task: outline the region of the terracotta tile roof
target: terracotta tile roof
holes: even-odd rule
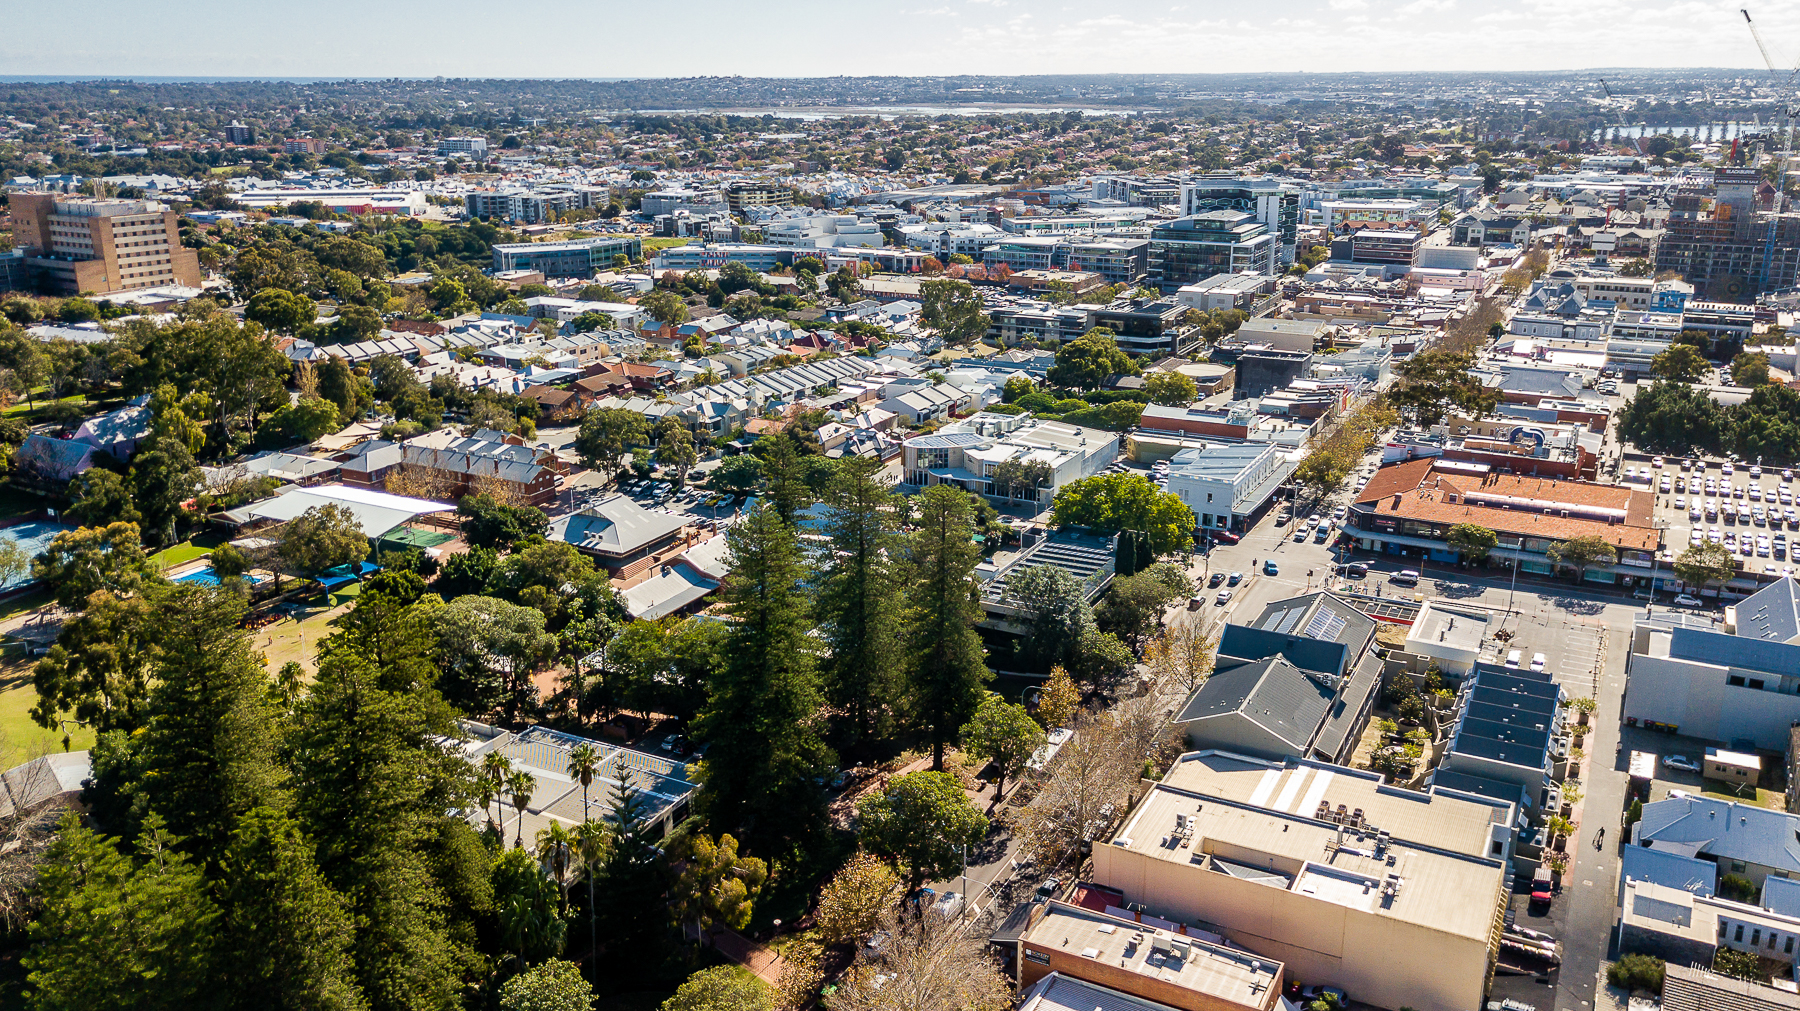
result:
[[[1446,526],[1464,522],[1478,524],[1501,533],[1558,540],[1590,535],[1599,536],[1619,549],[1649,551],[1658,548],[1661,534],[1650,524],[1654,496],[1625,487],[1506,474],[1489,474],[1483,477],[1435,469],[1429,458],[1380,469],[1356,500],[1359,511]],[[1552,503],[1625,511],[1623,522],[1543,512],[1539,509],[1511,509],[1459,500],[1470,491]]]

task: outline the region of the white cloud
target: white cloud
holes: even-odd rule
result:
[[[1367,0],[1329,0],[1329,5],[1332,9],[1341,11],[1366,9],[1368,5]]]

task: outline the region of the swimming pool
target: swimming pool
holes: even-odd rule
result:
[[[206,563],[201,566],[173,578],[173,582],[203,585],[218,585],[221,581],[210,563]],[[271,577],[260,574],[248,574],[244,576],[253,584],[259,584],[266,581]]]
[[[28,559],[34,558],[45,550],[58,533],[75,529],[71,526],[53,522],[31,520],[0,528],[0,539],[8,540],[18,544]],[[34,582],[34,577],[28,572],[18,577],[0,583],[0,590],[9,589]]]

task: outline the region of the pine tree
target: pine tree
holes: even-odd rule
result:
[[[159,813],[185,848],[214,864],[234,831],[236,816],[257,806],[283,804],[268,726],[273,717],[267,672],[238,623],[245,609],[240,597],[220,588],[180,584],[161,598],[149,631],[160,650],[156,672],[159,681],[151,696],[151,715],[135,750],[141,774],[133,787],[140,810]]]
[[[340,1011],[365,1008],[349,952],[353,931],[345,900],[322,879],[314,862],[311,844],[287,815],[267,808],[256,808],[242,818],[221,870],[219,935],[231,941],[220,946],[214,965],[215,978],[229,992],[228,1005],[245,1008],[301,1008]]]
[[[666,948],[670,912],[662,905],[671,877],[666,861],[649,834],[645,799],[622,782],[615,784],[612,799],[612,840],[597,871],[599,889],[609,900],[600,907],[599,934],[608,948],[640,966],[656,962]]]
[[[892,492],[878,480],[883,466],[873,458],[857,457],[844,460],[830,486],[826,498],[830,511],[825,525],[832,547],[817,604],[819,622],[830,648],[822,666],[827,697],[834,708],[847,713],[857,737],[885,736],[888,712],[899,699],[904,659],[899,637],[902,606],[894,562],[898,547]]]
[[[768,449],[763,458],[763,468],[766,477],[769,501],[774,505],[783,522],[792,525],[796,514],[812,503],[812,493],[805,481],[806,462],[799,454],[792,439],[784,432],[765,437],[768,441]]]
[[[828,758],[814,727],[820,703],[816,658],[809,611],[801,584],[807,576],[793,528],[783,522],[772,504],[763,504],[727,534],[735,565],[724,593],[732,620],[721,666],[712,680],[710,699],[699,717],[697,732],[711,745],[702,768],[705,787],[698,798],[714,831],[741,830],[747,847],[766,854],[789,853],[821,824],[824,799],[811,778]]]
[[[950,485],[933,485],[915,498],[916,530],[909,543],[910,583],[907,588],[908,620],[906,639],[912,649],[908,689],[911,714],[933,743],[934,770],[942,770],[945,747],[973,714],[981,699],[981,686],[993,676],[986,668],[981,641],[974,628],[981,615],[978,584],[973,572],[981,554],[973,540],[973,512],[968,494]]]
[[[151,814],[137,840],[137,859],[119,852],[114,841],[85,828],[72,811],[60,823],[58,836],[45,855],[38,885],[44,908],[29,929],[34,946],[22,963],[30,970],[31,1006],[37,1011],[183,1011],[193,1008],[228,1007],[214,990],[211,968],[219,909],[209,896],[201,872],[174,847],[159,818]]]
[[[435,742],[455,735],[454,713],[429,687],[389,692],[380,685],[398,680],[393,671],[376,667],[348,632],[328,638],[320,658],[317,680],[298,711],[288,745],[297,820],[311,829],[321,876],[349,900],[355,933],[351,948],[359,984],[374,1010],[440,1007],[452,1001],[460,985],[459,971],[470,958],[466,933],[457,932],[448,920],[451,901],[443,883],[486,873],[465,866],[471,858],[485,861],[478,848],[449,846],[458,836],[444,812],[468,803],[473,773],[466,763],[443,752]]]

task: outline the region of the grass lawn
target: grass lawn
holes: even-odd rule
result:
[[[34,403],[22,398],[0,412],[7,417],[17,417],[32,424],[45,420],[43,416],[54,403],[68,404],[82,409],[84,414],[98,403],[89,400],[85,394],[77,393],[53,401],[45,396],[37,396]]]
[[[642,242],[642,248],[647,258],[652,253],[663,249],[687,245],[693,242],[693,238],[673,237],[643,237]]]
[[[1701,791],[1703,796],[1725,801],[1733,801],[1741,803],[1751,803],[1761,807],[1777,810],[1785,810],[1785,795],[1779,792],[1758,788],[1752,798],[1747,790],[1741,795],[1735,791],[1720,789],[1709,789]]]
[[[62,751],[62,733],[43,729],[31,720],[29,712],[38,699],[32,680],[32,663],[23,659],[17,649],[6,651],[5,658],[0,661],[0,769],[8,769],[41,755]],[[91,746],[94,736],[92,730],[71,727],[70,732],[70,750],[83,750]]]
[[[361,583],[354,583],[329,596],[329,606],[312,608],[300,622],[287,619],[257,630],[252,635],[252,644],[263,651],[269,671],[274,672],[290,661],[299,661],[310,677],[315,670],[315,661],[318,643],[333,632],[330,622],[348,608],[360,593]]]
[[[150,565],[160,571],[210,554],[211,548],[197,545],[191,542],[183,542],[149,556]]]

